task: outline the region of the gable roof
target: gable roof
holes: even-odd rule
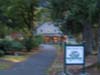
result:
[[[47,22],[43,24],[41,24],[41,25],[37,27],[36,32],[38,34],[43,34],[41,35],[45,34],[48,35],[46,34],[50,35],[48,34],[52,35],[51,34],[55,35],[53,34],[61,35],[62,33],[62,32],[59,27],[55,26],[56,25],[52,22]]]

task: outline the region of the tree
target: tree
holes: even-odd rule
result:
[[[35,21],[36,16],[35,12],[37,11],[36,9],[38,6],[38,0],[6,0],[4,1],[0,1],[0,9],[1,11],[0,16],[0,20],[2,23],[3,24],[7,27],[13,31],[22,32],[26,35],[25,39],[32,39],[30,40],[34,39],[33,37],[33,33],[35,30],[35,24],[34,24],[36,20]],[[35,43],[32,41],[31,41],[31,42]]]
[[[66,13],[64,14],[68,16],[67,17],[65,16],[66,23],[64,23],[66,24],[62,26],[65,31],[66,29],[64,28],[69,26],[68,25],[69,22],[71,26],[69,27],[72,27],[73,24],[70,23],[73,22],[74,20],[74,25],[77,26],[76,24],[78,21],[79,25],[81,25],[84,27],[82,28],[83,34],[82,32],[83,36],[83,40],[86,41],[86,48],[87,48],[86,50],[90,53],[92,52],[93,48],[94,45],[96,50],[97,48],[98,52],[98,62],[100,65],[100,0],[66,0],[68,1],[63,2],[69,5],[65,5],[67,6],[65,7],[62,9],[66,9],[66,7],[67,7]],[[51,4],[52,8],[54,11],[53,12],[51,10],[51,14],[52,13],[54,13],[55,16],[55,11],[58,12],[59,13],[60,11],[62,15],[64,12],[60,10],[56,10],[58,11],[54,10],[55,9],[58,7],[57,5],[57,7],[55,6],[54,5],[55,2],[52,1]],[[96,29],[95,33],[96,32],[95,36],[96,38],[95,40],[93,36],[93,35],[93,29]],[[61,9],[64,4],[60,5],[59,3],[59,7],[58,9]],[[60,16],[60,19],[62,19],[62,16]],[[77,27],[74,29],[79,29]],[[70,28],[71,31],[72,29],[74,28]],[[56,17],[57,19],[59,18],[57,17]],[[95,42],[94,44],[94,39],[95,41]],[[53,0],[55,1],[56,1],[57,0]]]
[[[71,28],[68,30],[73,31],[74,28],[75,30],[74,32],[78,32],[76,31],[77,29],[80,33],[80,31],[84,33],[82,33],[83,35],[83,41],[86,41],[87,52],[91,53],[93,49],[94,40],[93,35],[93,29],[92,29],[95,23],[96,25],[98,17],[95,15],[97,15],[97,11],[98,11],[96,6],[98,2],[97,1],[99,0],[66,0],[68,1],[62,0],[58,1],[56,0],[52,0],[51,2],[50,0],[51,8],[50,10],[54,10],[50,12],[52,13],[50,14],[53,14],[53,17],[56,17],[54,18],[58,20],[59,18],[63,24],[61,26],[64,31],[69,32],[65,30],[69,28],[67,27]],[[80,29],[78,29],[78,27],[83,27]],[[69,24],[71,25],[68,25]]]
[[[28,31],[31,32],[29,33],[33,35],[33,30],[35,30],[35,25],[34,24],[35,20],[35,16],[34,12],[37,10],[35,9],[37,5],[37,1],[39,0],[22,0],[24,1],[20,0],[4,0],[6,1],[1,1],[0,3],[1,7],[0,8],[3,12],[3,15],[7,17],[5,18],[8,18],[8,21],[13,23],[13,24],[8,26],[13,27],[16,29],[20,29],[19,28],[21,29],[28,28]]]

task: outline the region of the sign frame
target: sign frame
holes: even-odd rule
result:
[[[67,65],[85,65],[85,48],[84,44],[66,44],[65,42],[64,47],[64,64]],[[67,61],[66,55],[67,57],[67,49],[66,48],[67,46],[71,46],[76,47],[74,46],[79,47],[77,46],[82,47],[83,47],[83,63],[69,63],[65,62]]]

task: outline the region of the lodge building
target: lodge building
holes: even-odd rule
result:
[[[38,27],[37,26],[36,33],[38,35],[42,35],[44,40],[43,44],[44,43],[51,44],[56,43],[60,43],[64,41],[65,39],[63,34],[59,27],[55,26],[56,25],[51,22],[47,22],[43,24]]]

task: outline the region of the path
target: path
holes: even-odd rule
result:
[[[45,47],[41,49],[44,50],[42,52],[35,55],[34,55],[27,60],[27,61],[20,63],[16,64],[14,67],[14,68],[7,70],[0,71],[0,75],[48,75],[46,74],[47,70],[54,60],[56,56],[56,50],[53,46],[49,46],[49,48],[45,46],[43,46]]]

